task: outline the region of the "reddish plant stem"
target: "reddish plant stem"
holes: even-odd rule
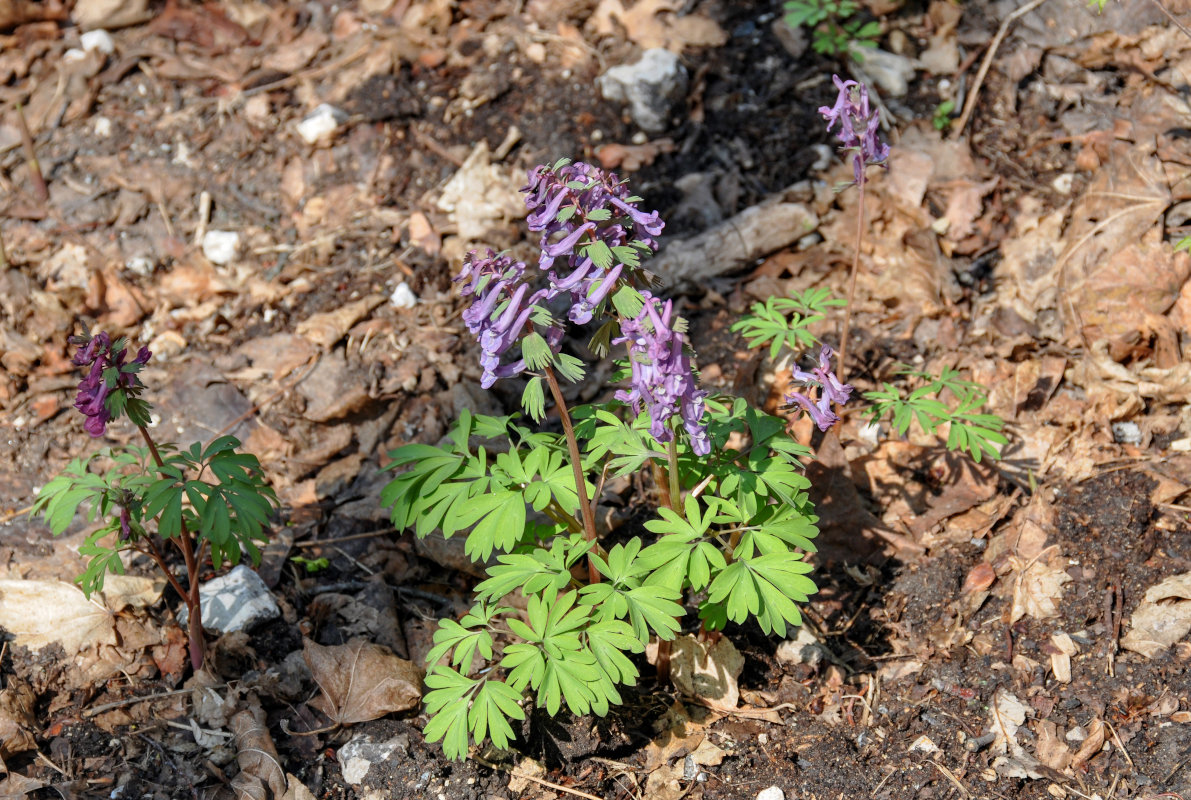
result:
[[[202,625],[198,575],[199,577],[200,558],[196,556],[190,532],[182,521],[179,536],[174,541],[182,552],[188,579],[188,590],[181,593],[188,610],[188,628],[189,650],[192,665],[195,670],[201,669],[205,656],[205,641]],[[145,427],[137,425],[139,430],[149,450],[154,461],[159,468],[164,467],[164,462],[154,441]],[[157,563],[169,576],[173,576],[158,553]],[[175,578],[172,583],[180,590],[178,582]],[[154,552],[157,546],[153,545]]]
[[[570,414],[555,374],[551,366],[546,366],[544,373],[559,412],[563,426],[576,486],[585,538],[592,543],[598,539],[595,522],[594,511],[587,495],[585,479],[581,463],[581,457]],[[600,583],[600,574],[589,556],[588,561],[589,583]]]
[[[846,360],[859,264],[863,238],[864,224],[864,205],[865,195],[863,179],[858,185],[859,197],[857,219],[857,228],[854,257],[852,262],[846,310],[842,330],[836,372],[841,383],[847,383],[846,366]]]

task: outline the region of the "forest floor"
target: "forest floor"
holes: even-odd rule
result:
[[[849,62],[817,53],[783,25],[780,3],[652,0],[439,0],[140,2],[0,3],[0,415],[0,678],[0,798],[664,798],[919,798],[1191,798],[1191,257],[1175,248],[1191,217],[1191,40],[1155,2],[1113,1],[1099,15],[1081,0],[1046,0],[1012,21],[982,72],[994,35],[1018,4],[866,1],[859,16],[880,21],[882,57]],[[437,443],[459,411],[513,412],[517,386],[486,392],[451,280],[468,248],[489,246],[532,257],[519,190],[530,167],[567,157],[615,168],[667,223],[659,271],[690,326],[704,385],[778,411],[788,371],[729,330],[752,303],[818,286],[846,296],[858,193],[832,189],[851,175],[816,109],[835,101],[831,76],[871,70],[893,153],[869,184],[848,371],[860,392],[903,381],[896,368],[953,369],[983,385],[1010,438],[1000,460],[975,464],[913,426],[906,437],[849,414],[837,436],[813,436],[805,419],[790,429],[820,455],[812,470],[822,530],[806,624],[790,642],[732,625],[724,638],[743,658],[736,709],[716,709],[646,676],[605,719],[531,714],[512,752],[481,750],[456,763],[423,739],[424,712],[371,713],[367,670],[319,705],[319,685],[366,641],[420,664],[438,620],[466,612],[474,582],[448,544],[393,530],[379,498],[390,450],[407,442]],[[82,520],[59,539],[27,512],[38,487],[94,446],[71,407],[78,380],[66,340],[86,323],[153,349],[144,377],[160,430],[184,443],[232,433],[260,458],[283,505],[261,573],[282,610],[279,621],[213,641],[208,666],[194,675],[174,616],[181,602],[144,563],[90,605],[69,585],[81,568]],[[595,77],[655,46],[678,54],[690,79],[663,131],[646,135],[595,89]],[[796,203],[808,225],[737,244],[745,219]],[[326,132],[309,142],[298,128],[323,103],[339,110]],[[697,234],[719,242],[702,262],[669,257]],[[84,28],[110,28],[113,52],[81,48]],[[326,702],[368,721],[327,729]],[[609,392],[599,374],[569,390],[585,400]],[[46,188],[43,195],[21,134],[20,107]],[[115,423],[105,444],[132,441],[132,426]],[[838,345],[839,317],[814,330]],[[328,562],[309,574],[293,556]],[[1190,22],[1186,2],[1165,9]]]

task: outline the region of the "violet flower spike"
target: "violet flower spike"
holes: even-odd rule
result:
[[[837,75],[833,75],[833,81],[839,91],[835,104],[830,107],[825,106],[818,108],[819,112],[828,122],[827,130],[831,131],[838,124],[839,130],[835,133],[845,149],[852,152],[855,183],[862,186],[866,181],[865,167],[869,165],[884,165],[890,151],[888,145],[880,141],[879,135],[880,119],[878,110],[871,107],[867,86],[854,80],[845,81]]]
[[[813,401],[804,393],[795,391],[786,396],[786,404],[799,406],[810,415],[815,424],[824,432],[839,421],[839,417],[832,409],[832,405],[845,405],[850,397],[853,387],[847,384],[842,383],[831,368],[832,348],[824,344],[821,350],[817,366],[809,372],[796,368],[792,370],[792,381],[810,387],[819,387],[820,391],[818,401]]]
[[[630,389],[616,391],[615,398],[629,404],[638,414],[644,402],[650,417],[650,432],[661,443],[670,442],[674,435],[668,424],[671,417],[679,415],[688,434],[692,451],[699,456],[709,455],[711,447],[706,425],[703,421],[705,391],[698,389],[694,376],[693,366],[685,346],[685,336],[671,328],[672,303],[668,301],[664,304],[648,292],[641,292],[646,304],[635,319],[621,319],[621,337],[613,340],[614,344],[627,343],[630,353]]]
[[[136,373],[122,371],[127,353],[125,346],[113,351],[111,337],[105,332],[100,332],[92,336],[72,337],[71,341],[80,347],[72,358],[72,363],[78,366],[89,366],[88,374],[79,384],[74,407],[87,418],[83,426],[91,436],[97,438],[105,433],[107,424],[113,417],[107,406],[107,400],[113,391],[134,389],[142,385]],[[132,363],[144,366],[150,359],[153,353],[142,345]],[[116,369],[116,376],[110,385],[103,373],[110,369]]]

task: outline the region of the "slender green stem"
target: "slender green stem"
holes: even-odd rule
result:
[[[199,571],[201,563],[195,552],[191,534],[183,521],[176,542],[182,552],[188,579],[188,591],[182,595],[188,610],[188,629],[189,649],[192,665],[195,670],[201,669],[205,656],[205,641],[202,625],[199,586]],[[149,450],[154,461],[159,468],[164,467],[164,463],[156,444],[145,427],[138,424],[138,429]],[[159,561],[159,565],[166,569],[163,561]]]
[[[667,451],[669,486],[669,492],[671,503],[671,508],[681,518],[685,518],[678,473],[677,434],[672,432],[671,438],[667,445]]]
[[[597,535],[594,511],[587,495],[585,478],[583,473],[581,457],[570,414],[555,374],[551,366],[546,366],[544,373],[559,412],[563,426],[573,471],[585,537],[589,541],[597,541]],[[599,573],[590,557],[588,563],[589,578],[591,583],[599,583]]]
[[[863,181],[858,184],[859,197],[857,219],[857,228],[854,257],[852,261],[847,303],[841,336],[836,372],[841,383],[847,383],[846,370],[846,359],[854,301],[860,257],[863,239],[865,194]]]

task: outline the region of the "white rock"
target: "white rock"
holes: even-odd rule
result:
[[[418,302],[418,298],[412,291],[406,282],[402,281],[394,288],[390,298],[391,304],[397,308],[413,308]]]
[[[776,656],[779,662],[792,665],[803,664],[814,666],[822,661],[824,654],[824,649],[817,639],[804,627],[799,627],[795,638],[783,642],[777,647]]]
[[[920,735],[908,748],[909,752],[923,752],[929,754],[933,754],[941,751],[938,747],[927,735]]]
[[[240,233],[232,231],[208,230],[204,236],[202,242],[203,255],[212,263],[218,265],[223,265],[228,263],[236,257],[240,244]]]
[[[784,791],[780,788],[775,786],[771,786],[761,791],[756,797],[756,800],[785,800],[785,796]]]
[[[82,33],[80,37],[81,46],[84,51],[97,50],[105,54],[112,54],[115,48],[114,41],[110,34],[105,29],[96,29]]]
[[[358,785],[366,776],[372,763],[382,763],[387,760],[399,749],[404,750],[408,748],[408,736],[399,735],[388,741],[381,743],[372,741],[371,737],[362,734],[356,736],[338,751],[337,758],[341,766],[343,780],[352,785]]]
[[[310,144],[316,144],[321,140],[330,138],[340,125],[347,117],[342,111],[326,103],[320,105],[296,125],[297,131],[304,141]]]
[[[242,563],[225,575],[211,580],[200,587],[200,601],[204,629],[220,633],[225,633],[248,629],[262,622],[278,618],[281,612],[271,592],[257,573]],[[188,616],[187,610],[184,606],[180,615],[181,624],[185,627]]]
[[[104,116],[97,116],[93,118],[93,134],[98,138],[106,138],[112,135],[112,121],[108,118]]]
[[[871,82],[892,97],[904,97],[908,92],[909,81],[916,75],[913,63],[909,58],[878,49],[864,49],[863,54],[863,64],[856,66],[856,71],[871,80],[865,82]]]
[[[653,48],[646,51],[636,63],[611,68],[596,79],[597,86],[606,100],[627,103],[631,117],[638,126],[649,133],[660,133],[666,130],[672,105],[684,96],[687,88],[688,76],[677,55],[663,48]]]
[[[146,256],[134,256],[126,262],[126,269],[141,276],[149,276],[154,271],[155,265],[152,259]]]
[[[80,61],[86,58],[86,52],[78,48],[69,48],[62,56],[64,62],[73,62]]]

